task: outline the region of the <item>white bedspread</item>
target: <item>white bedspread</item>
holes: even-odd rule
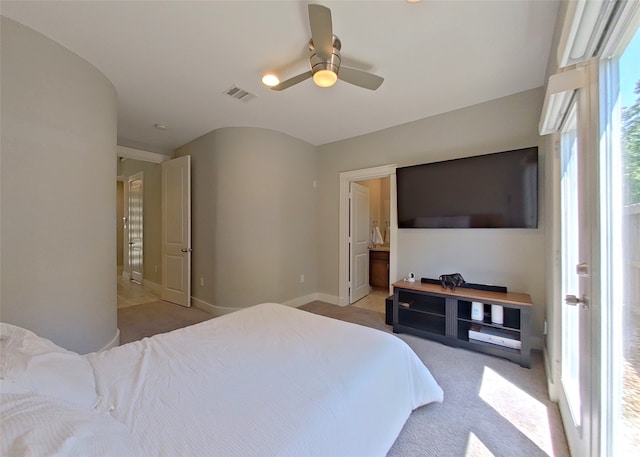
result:
[[[262,304],[193,326],[87,356],[95,371],[99,394],[114,407],[112,416],[127,425],[148,456],[329,456],[333,455],[358,456],[386,455],[412,410],[429,402],[442,401],[443,392],[425,366],[405,343],[394,335],[275,304]]]

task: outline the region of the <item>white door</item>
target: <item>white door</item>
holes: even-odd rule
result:
[[[144,198],[143,195],[143,173],[139,172],[129,177],[127,190],[128,212],[128,256],[129,276],[130,280],[135,281],[141,284],[143,280],[143,205]]]
[[[163,300],[189,307],[191,302],[191,194],[190,155],[162,162],[162,291],[161,295]]]
[[[352,182],[350,186],[350,232],[349,236],[350,242],[350,288],[349,303],[353,303],[369,294],[370,290],[369,281],[369,191],[367,187]]]
[[[561,305],[561,388],[559,405],[572,455],[581,456],[590,456],[591,422],[591,389],[596,387],[592,382],[591,348],[591,318],[589,304],[591,289],[590,267],[591,263],[591,238],[589,180],[589,162],[586,152],[585,135],[581,127],[580,110],[578,104],[586,94],[582,89],[578,94],[578,103],[574,103],[561,130],[560,151],[561,193],[561,260],[562,296],[564,301]]]

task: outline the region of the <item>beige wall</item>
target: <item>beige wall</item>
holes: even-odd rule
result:
[[[117,335],[116,320],[116,228],[113,221],[116,211],[116,161],[116,93],[112,85],[100,72],[76,55],[34,31],[3,17],[1,21],[1,139],[2,161],[1,173],[0,308],[2,321],[26,327],[64,347],[83,353],[97,350],[112,342]]]
[[[161,164],[137,160],[127,159],[120,164],[124,185],[127,186],[129,177],[139,172],[143,172],[143,279],[159,286],[162,282],[161,237],[161,191],[162,187],[161,178]],[[128,271],[128,249],[124,249],[123,256],[124,271]],[[128,205],[125,201],[123,210],[126,217],[128,213]]]
[[[312,145],[278,132],[254,128],[224,128],[210,133],[178,149],[177,156],[190,154],[192,158],[192,227],[193,249],[192,274],[193,282],[192,295],[200,302],[218,309],[244,307],[266,301],[285,302],[307,296],[316,291],[316,234],[325,230],[324,220],[316,224],[315,191],[316,150]],[[305,281],[300,283],[300,275],[304,275]]]
[[[318,147],[318,220],[322,221],[323,229],[318,234],[318,292],[334,296],[338,296],[339,173],[394,163],[403,166],[538,145],[542,143],[537,130],[543,95],[542,89],[536,89],[362,136]],[[434,277],[443,273],[460,272],[470,282],[506,285],[510,290],[530,293],[535,304],[533,315],[533,331],[536,346],[541,345],[542,327],[545,305],[545,190],[545,149],[541,146],[539,174],[539,228],[534,230],[524,229],[481,229],[465,230],[443,229],[405,229],[399,231],[397,251],[398,265],[398,279],[412,271],[422,277]]]

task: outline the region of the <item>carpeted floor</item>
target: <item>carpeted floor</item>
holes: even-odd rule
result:
[[[188,308],[162,301],[156,301],[118,309],[118,327],[120,331],[120,343],[122,344],[134,341],[160,333],[167,332],[213,318],[212,314],[193,307]]]
[[[548,399],[543,363],[540,353],[534,352],[532,356],[532,369],[527,369],[507,360],[443,345],[436,342],[407,335],[398,334],[424,362],[445,392],[444,402],[427,405],[416,410],[412,413],[388,455],[394,457],[414,456],[435,457],[570,457],[557,405]],[[118,309],[118,321],[123,341],[127,338],[137,339],[152,334],[167,331],[213,317],[205,312],[192,308],[185,308],[161,302]],[[392,327],[385,325],[383,313],[352,307],[341,307],[317,301],[302,305],[300,309],[392,333]],[[382,395],[393,395],[393,392],[386,392]]]
[[[298,307],[300,309],[329,317],[354,323],[374,328],[385,331],[392,331],[391,326],[386,326],[384,314],[370,310],[349,306],[343,307],[334,305],[319,301],[315,301]]]

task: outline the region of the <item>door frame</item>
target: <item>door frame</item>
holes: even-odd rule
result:
[[[339,173],[339,193],[340,197],[339,210],[339,288],[338,305],[343,306],[349,305],[349,222],[349,194],[351,182],[361,181],[370,179],[390,177],[390,241],[389,276],[390,280],[389,293],[392,292],[392,283],[396,281],[397,269],[397,240],[396,179],[396,164],[390,164],[381,166]]]

